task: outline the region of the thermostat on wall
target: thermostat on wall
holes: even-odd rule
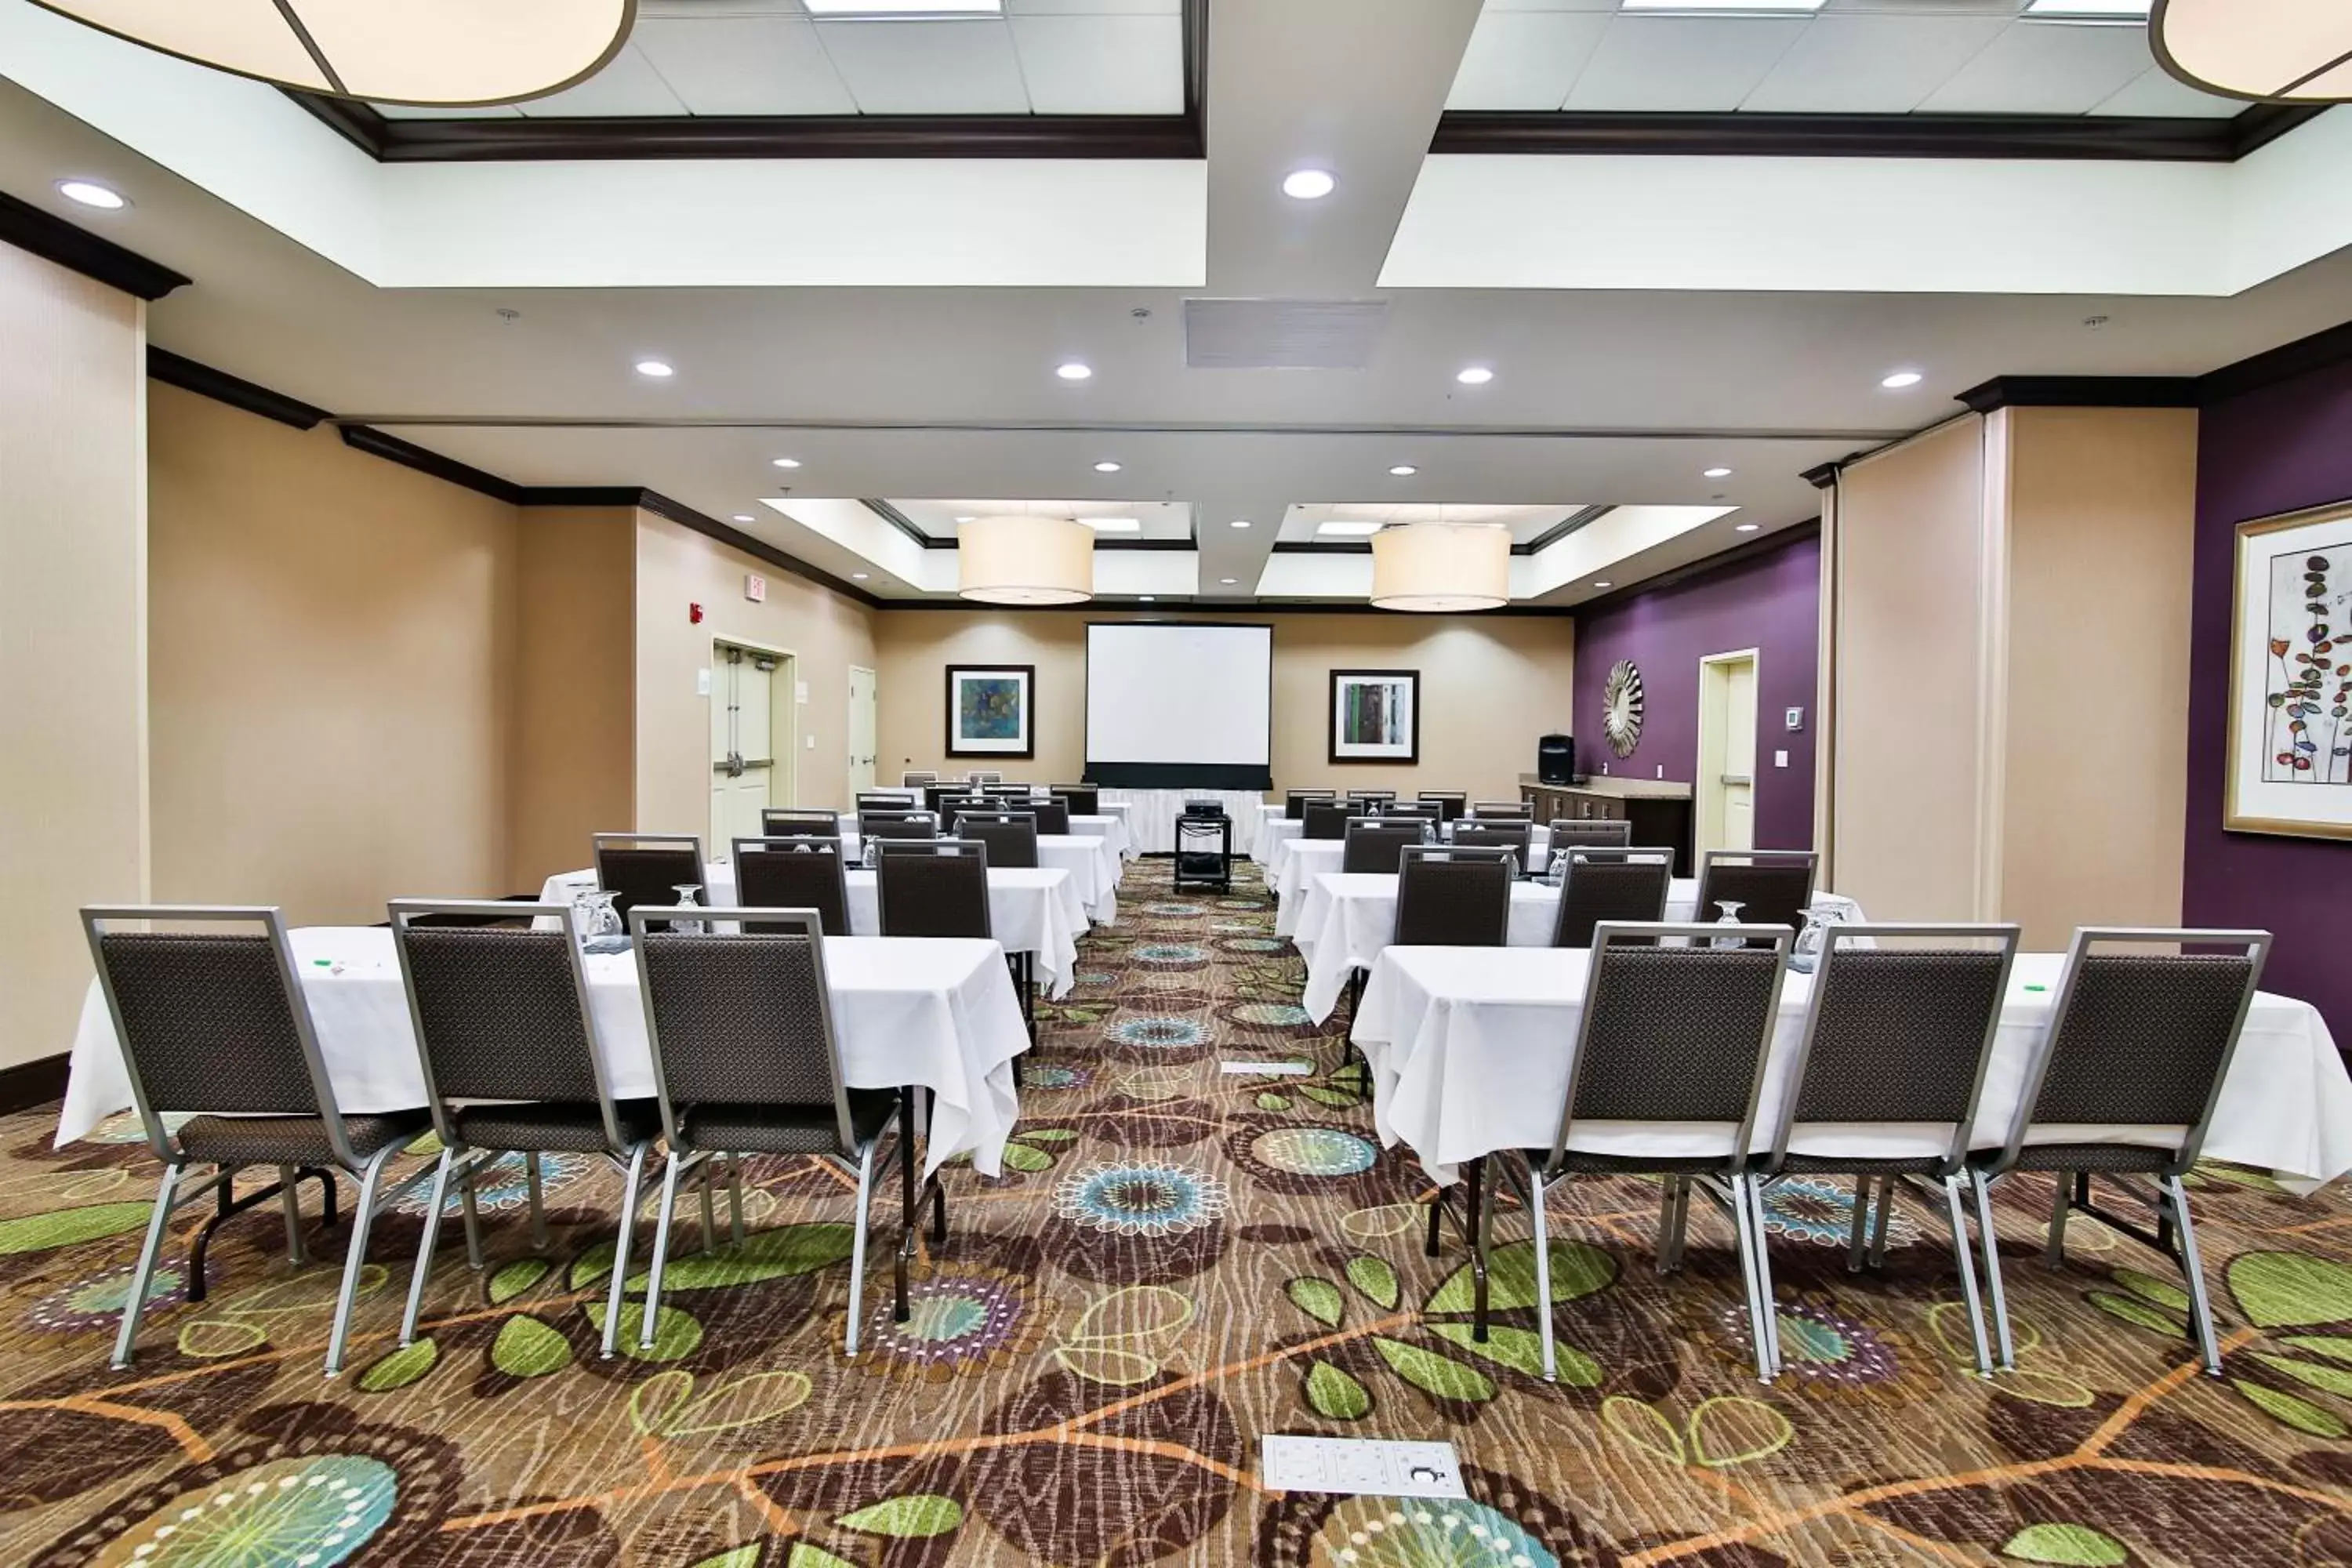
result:
[[[1793,706],[1785,710],[1785,729],[1790,731],[1799,731],[1803,728],[1804,708]]]

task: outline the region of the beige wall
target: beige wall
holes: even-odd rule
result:
[[[86,902],[142,900],[147,894],[145,346],[143,306],[133,298],[0,244],[0,1067],[68,1050],[91,970],[75,910]]]
[[[1482,797],[1517,798],[1518,774],[1533,771],[1537,735],[1567,728],[1571,697],[1574,623],[1566,617],[1425,616],[1370,612],[1360,615],[1281,614],[1220,616],[1274,627],[1274,781],[1276,788],[1327,785],[1465,790]],[[944,669],[951,664],[1013,663],[1036,666],[1035,760],[1006,765],[1009,776],[1049,782],[1075,782],[1084,772],[1085,627],[1090,620],[1157,619],[1147,615],[972,611],[887,611],[880,615],[880,777],[888,784],[906,767],[946,772]],[[1328,763],[1328,680],[1333,668],[1416,668],[1422,673],[1420,766]],[[953,770],[986,764],[975,759],[955,759]]]
[[[520,512],[511,755],[508,812],[508,889],[523,892],[539,887],[550,874],[586,864],[592,833],[635,826],[635,566],[637,515],[634,509],[525,509]]]
[[[159,384],[152,388],[150,463],[154,891],[162,899],[278,903],[296,924],[381,921],[386,898],[406,894],[493,896],[508,891],[507,763],[518,547],[515,509],[347,447],[329,426],[302,432]]]
[[[861,605],[652,513],[636,514],[635,579],[635,826],[643,831],[709,832],[710,799],[709,698],[698,691],[698,673],[711,667],[713,641],[726,640],[793,654],[796,679],[808,685],[808,702],[798,705],[794,755],[797,803],[818,805],[847,802],[846,723],[848,668],[876,667],[875,616]],[[743,579],[752,572],[768,579],[766,602],[748,601]],[[688,606],[701,604],[705,619],[693,625]]]

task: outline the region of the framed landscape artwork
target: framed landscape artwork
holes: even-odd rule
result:
[[[2232,831],[2352,838],[2352,501],[2242,523],[2237,528],[2224,826]]]
[[[1034,666],[950,666],[946,671],[946,752],[947,755],[1029,759],[1034,756]]]
[[[1414,670],[1334,670],[1330,672],[1330,763],[1354,762],[1416,763],[1418,759],[1418,672]]]

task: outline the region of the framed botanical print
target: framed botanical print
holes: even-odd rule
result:
[[[2242,523],[2237,527],[2224,826],[2230,830],[2308,837],[2352,837],[2352,500],[2332,505]]]
[[[950,666],[946,671],[946,755],[974,756],[1027,759],[1034,756],[1034,665],[1014,666]]]
[[[1329,761],[1334,763],[1352,762],[1406,763],[1418,763],[1418,670],[1334,670],[1330,672]]]

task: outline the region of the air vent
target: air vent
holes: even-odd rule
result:
[[[1240,299],[1192,299],[1185,301],[1186,362],[1189,368],[1361,370],[1367,368],[1386,317],[1386,301]]]

